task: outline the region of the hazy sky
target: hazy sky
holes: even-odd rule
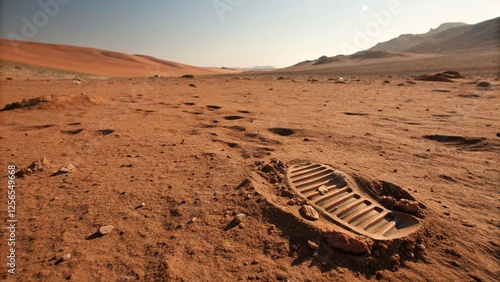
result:
[[[404,0],[317,0],[311,1],[301,0],[144,0],[0,0],[0,37],[22,39],[32,41],[92,47],[129,53],[150,55],[163,59],[199,66],[214,66],[241,67],[261,65],[272,65],[278,67],[285,67],[307,59],[315,59],[323,55],[331,56],[343,53],[351,53],[371,47],[378,42],[385,41],[404,33],[423,33],[445,22],[462,22],[473,24],[500,16],[500,0],[422,0],[418,1]]]

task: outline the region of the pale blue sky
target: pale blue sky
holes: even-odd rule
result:
[[[147,0],[0,0],[0,38],[14,37],[32,41],[92,47],[134,54],[145,54],[168,60],[199,66],[218,66],[243,67],[259,65],[288,66],[307,59],[315,59],[322,55],[330,56],[367,49],[378,42],[385,41],[404,33],[423,33],[445,22],[462,22],[473,24],[500,16],[500,0],[423,0],[419,1],[403,0],[355,0],[351,1],[325,0],[179,0],[175,1]],[[46,13],[39,3],[52,3]],[[25,26],[31,24],[35,27],[36,31]],[[375,15],[386,16],[378,19]]]

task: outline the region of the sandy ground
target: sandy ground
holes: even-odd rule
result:
[[[46,95],[29,106],[0,112],[1,181],[3,204],[7,199],[7,165],[16,165],[16,275],[8,275],[6,266],[9,230],[1,228],[2,278],[11,281],[236,281],[241,280],[286,281],[496,281],[500,278],[499,157],[500,148],[499,83],[495,73],[477,74],[475,70],[452,83],[412,81],[409,73],[401,71],[399,75],[351,75],[343,78],[345,83],[335,83],[330,75],[284,74],[216,76],[186,78],[132,78],[84,79],[77,85],[71,79],[22,77],[6,80],[8,73],[2,76],[0,109],[8,104]],[[425,215],[420,229],[412,238],[391,242],[374,242],[372,253],[355,255],[327,246],[323,231],[328,228],[341,231],[341,227],[321,221],[312,222],[300,216],[297,205],[291,207],[278,191],[287,189],[283,182],[269,183],[262,168],[274,158],[285,166],[303,162],[326,163],[350,175],[359,175],[374,183],[383,181],[397,185],[419,203]],[[114,225],[112,232],[100,237],[96,230],[105,225]],[[21,177],[20,171],[43,157],[47,158]],[[241,225],[232,224],[233,217],[241,212],[246,215]],[[475,87],[482,79],[493,84],[488,88]],[[74,165],[74,172],[58,172],[60,167]],[[308,240],[319,242],[319,251],[308,246]]]

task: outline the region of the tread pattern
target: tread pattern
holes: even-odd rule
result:
[[[417,218],[409,214],[389,210],[380,205],[363,192],[353,181],[349,181],[347,176],[341,172],[328,165],[315,163],[315,164],[298,165],[289,167],[286,173],[287,182],[292,189],[301,196],[308,199],[310,205],[311,205],[328,220],[338,224],[354,232],[379,240],[386,240],[398,238],[406,236],[414,232],[419,228],[420,222]]]

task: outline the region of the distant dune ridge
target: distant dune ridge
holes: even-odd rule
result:
[[[133,77],[140,76],[150,76],[154,75],[175,76],[186,74],[192,74],[196,75],[234,72],[234,70],[198,67],[159,59],[150,56],[126,54],[118,52],[82,47],[63,45],[15,41],[18,46],[18,53],[12,46],[12,41],[5,39],[0,39],[0,59],[13,61],[31,65],[38,66],[67,71],[84,73],[107,76],[129,76]]]

